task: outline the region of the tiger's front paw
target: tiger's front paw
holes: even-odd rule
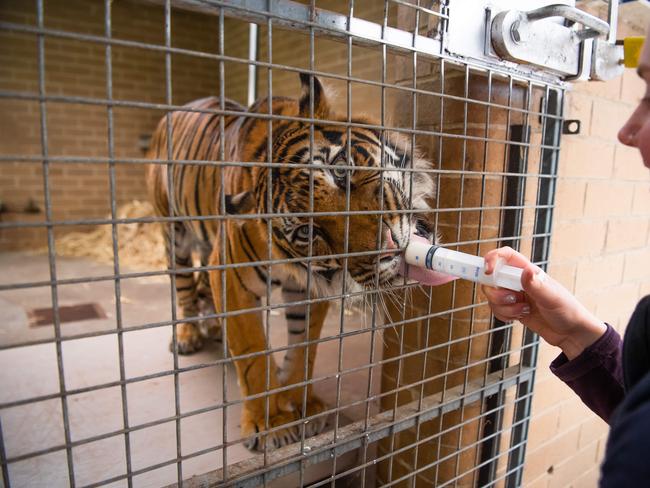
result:
[[[266,428],[264,415],[256,415],[244,405],[242,413],[241,434],[246,448],[253,451],[264,451],[266,444],[271,449],[279,448],[297,441],[300,439],[299,425],[294,425],[283,428],[277,428],[285,424],[293,422],[299,419],[299,412],[295,411],[285,412],[278,412],[268,417],[268,428],[271,432],[265,433]]]
[[[310,437],[322,433],[326,426],[328,415],[323,413],[326,411],[326,405],[316,396],[313,395],[308,398],[306,408],[306,419],[304,423],[305,427],[305,437]]]
[[[177,326],[176,338],[177,352],[184,355],[191,354],[200,350],[203,346],[203,339],[196,325],[192,323],[182,323]],[[173,338],[169,346],[171,352],[174,352]]]

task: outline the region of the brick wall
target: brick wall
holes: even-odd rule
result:
[[[45,91],[47,95],[103,99],[107,98],[106,81],[105,46],[99,43],[54,37],[45,37]],[[81,158],[106,158],[108,154],[108,122],[106,105],[94,104],[47,102],[48,149],[50,155]],[[110,211],[108,164],[84,164],[53,163],[50,167],[51,200],[54,219],[104,218]],[[165,56],[164,52],[115,45],[112,49],[113,95],[115,100],[155,103],[165,103]],[[3,221],[40,221],[44,219],[42,163],[21,161],[2,165],[0,173],[0,199],[8,211],[0,215]],[[41,154],[39,105],[37,101],[2,99],[0,103],[0,155],[37,156]],[[0,39],[0,89],[38,94],[38,60],[36,35],[1,31]],[[172,54],[172,98],[174,104],[183,104],[194,99],[219,93],[219,61],[178,54]],[[162,8],[129,1],[113,2],[112,13],[112,34],[115,38],[164,46],[164,13]],[[45,3],[45,28],[104,37],[104,2],[51,0]],[[152,109],[116,107],[114,111],[115,157],[120,158],[142,158],[144,153],[139,139],[149,136],[164,112]],[[175,10],[172,14],[172,47],[216,54],[218,48],[218,18]],[[143,164],[118,164],[116,171],[116,198],[118,203],[146,198]],[[0,250],[43,246],[45,232],[41,229],[0,230]],[[247,24],[225,20],[225,51],[228,56],[245,57],[247,53],[248,33]],[[6,21],[29,25],[36,25],[35,3],[10,0],[0,3],[0,17]],[[245,104],[247,68],[242,64],[225,63],[228,82],[225,88],[227,96]],[[31,201],[42,211],[35,214],[22,213]]]
[[[45,90],[47,95],[90,98],[102,100],[106,98],[105,48],[104,44],[47,36],[45,42]],[[108,122],[106,105],[97,104],[47,102],[48,148],[50,156],[104,158],[108,156]],[[51,202],[54,219],[73,219],[104,218],[110,211],[108,164],[84,162],[80,164],[53,163],[50,168]],[[165,104],[165,56],[164,52],[133,47],[112,46],[113,97],[118,100]],[[42,162],[21,161],[2,165],[0,173],[0,199],[6,210],[0,217],[3,221],[42,222],[44,217]],[[1,31],[0,36],[0,89],[38,95],[38,49],[36,35]],[[0,154],[39,157],[41,153],[39,105],[37,101],[2,99],[0,103]],[[112,34],[114,38],[164,46],[164,10],[160,7],[128,0],[112,3]],[[194,99],[219,93],[219,61],[182,54],[172,54],[172,98],[174,104],[180,105]],[[53,0],[45,3],[45,28],[104,37],[104,1]],[[125,107],[114,107],[115,157],[120,158],[141,158],[144,154],[140,139],[149,135],[163,114],[161,110]],[[218,53],[218,17],[178,10],[172,10],[172,46],[207,53]],[[309,36],[273,28],[271,59],[274,63],[295,68],[309,68]],[[347,45],[316,37],[314,44],[314,69],[342,75],[347,74]],[[116,172],[116,196],[118,204],[146,197],[143,164],[118,164]],[[248,23],[226,18],[224,24],[224,51],[227,56],[246,60],[248,56]],[[378,50],[354,47],[351,52],[352,76],[378,81],[381,73],[381,56]],[[0,230],[0,250],[46,246],[43,228]],[[227,97],[246,105],[248,69],[245,63],[227,61],[224,65]],[[352,112],[380,117],[380,89],[363,84],[353,84],[352,89]],[[34,3],[9,0],[0,3],[0,17],[6,21],[33,26],[37,24]],[[299,82],[296,72],[275,68],[273,72],[273,95],[294,96],[299,95]],[[324,77],[334,107],[345,114],[347,105],[347,83]],[[381,3],[360,3],[358,14],[369,20],[381,21],[384,9]],[[259,34],[259,60],[269,61],[267,29],[263,25]],[[258,96],[267,95],[267,69],[261,67],[258,71]],[[340,1],[327,7],[342,12],[347,11],[347,2]],[[41,213],[24,213],[28,206],[40,208]],[[55,228],[57,235],[73,228]]]
[[[604,83],[577,83],[567,97],[567,118],[581,119],[582,124],[581,135],[563,137],[560,163],[551,253],[550,273],[576,295],[587,307],[622,333],[636,302],[650,291],[650,235],[648,227],[650,220],[650,190],[648,171],[643,166],[638,151],[616,143],[616,134],[642,96],[644,85],[632,69],[627,69],[623,77]],[[524,477],[526,487],[596,487],[609,427],[586,408],[570,390],[550,373],[547,366],[559,351],[542,343],[540,351]],[[644,34],[628,24],[623,11],[619,28],[619,37]]]

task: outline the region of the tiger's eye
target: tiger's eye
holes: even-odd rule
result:
[[[309,225],[303,225],[296,230],[296,235],[300,238],[304,239],[308,239],[309,237]]]
[[[348,170],[344,167],[343,167],[346,163],[342,162],[333,167],[332,171],[335,177],[341,179],[345,178],[346,175]]]

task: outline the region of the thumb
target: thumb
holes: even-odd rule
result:
[[[521,280],[522,286],[527,295],[535,301],[544,303],[552,299],[554,295],[552,288],[548,286],[548,277],[542,269],[529,263],[524,269],[522,273]]]

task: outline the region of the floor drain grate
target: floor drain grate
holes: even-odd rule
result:
[[[58,309],[60,323],[87,320],[102,319],[106,318],[106,314],[98,303],[86,303],[77,305],[63,306],[59,306]],[[45,308],[35,309],[28,311],[29,322],[30,326],[52,325],[54,322],[54,309],[51,307]]]

